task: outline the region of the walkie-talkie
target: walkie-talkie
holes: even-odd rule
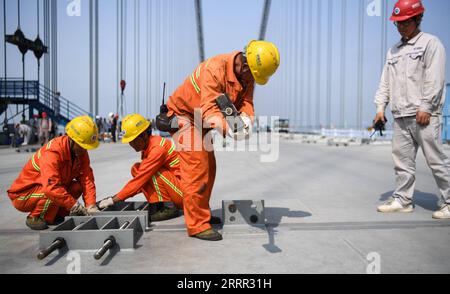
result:
[[[160,107],[160,113],[156,118],[156,126],[158,130],[165,132],[170,132],[168,133],[177,132],[179,129],[178,124],[178,120],[177,116],[173,115],[170,117],[167,116],[169,110],[166,103],[165,102],[165,98],[166,84],[164,81],[163,90],[162,104]]]
[[[381,120],[380,120],[376,122],[374,120],[374,124],[373,127],[374,131],[370,137],[371,138],[372,138],[378,130],[380,132],[380,136],[383,136],[383,131],[387,130],[386,129],[385,126],[387,122],[387,120],[385,116],[384,118],[384,122]]]

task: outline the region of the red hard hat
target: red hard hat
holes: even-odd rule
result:
[[[126,86],[126,81],[125,80],[121,80],[120,83],[121,90],[124,91]]]
[[[393,21],[400,21],[398,22],[404,21],[416,16],[424,13],[425,9],[421,1],[422,0],[399,0],[395,5],[392,16],[391,16],[390,20]]]
[[[46,118],[47,117],[47,113],[45,112],[43,112],[42,115],[43,118]]]

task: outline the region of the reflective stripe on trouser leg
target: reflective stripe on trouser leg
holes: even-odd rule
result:
[[[182,192],[181,192],[179,179],[174,175],[174,173],[168,170],[163,169],[152,177],[152,181],[145,185],[142,190],[147,199],[148,203],[167,202],[172,202],[179,208],[183,208],[183,203]]]
[[[32,211],[30,215],[34,217],[38,217],[45,220],[45,221],[49,223],[53,223],[56,216],[58,212],[59,208],[54,202],[49,199],[45,197],[44,197],[37,203],[36,208]]]
[[[36,198],[37,199],[43,198],[44,196],[44,194],[30,194],[30,195],[17,198],[18,201],[26,201],[30,199]]]
[[[152,180],[156,193],[157,193],[159,202],[163,202],[163,198],[158,184],[157,181],[156,177],[154,176],[152,176]]]
[[[181,197],[183,197],[183,194],[179,188],[173,183],[168,179],[165,177],[159,172],[157,172],[158,177],[162,179],[170,188],[171,189]]]
[[[163,168],[157,174],[157,180],[159,184],[162,193],[164,197],[168,197],[170,199],[169,201],[173,202],[178,208],[183,209],[183,193],[181,189],[181,185],[180,180],[173,171]]]
[[[394,120],[392,151],[395,173],[396,189],[393,196],[401,201],[403,205],[407,205],[411,204],[415,187],[416,157],[418,149],[418,145],[413,136],[415,129],[415,124],[413,124],[411,118],[400,118]]]
[[[32,212],[36,207],[41,198],[44,198],[44,194],[40,193],[31,193],[31,194],[23,196],[21,196],[12,201],[14,207],[18,210],[22,212]]]
[[[46,197],[42,192],[43,191],[41,186],[35,186],[35,187],[20,195],[13,201],[13,205],[16,209],[20,211],[29,213],[29,216],[36,218],[41,218],[50,223],[53,223],[59,208],[56,204]]]
[[[153,186],[155,189],[156,193],[158,196],[158,198],[159,202],[163,202],[163,198],[161,192],[161,190],[159,188],[158,181],[157,181],[155,176],[152,177]]]
[[[40,218],[43,219],[44,219],[45,216],[48,210],[48,209],[52,202],[50,201],[52,200],[47,199],[44,205],[44,207],[40,215]]]

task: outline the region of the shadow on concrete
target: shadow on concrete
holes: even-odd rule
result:
[[[55,264],[55,263],[69,252],[69,250],[67,246],[64,246],[64,247],[58,250],[58,254],[45,264],[45,266],[51,266]]]
[[[273,254],[282,252],[281,248],[278,247],[275,243],[275,236],[277,232],[274,227],[270,226],[266,226],[267,230],[269,241],[268,239],[268,244],[264,244],[262,245],[265,250]]]
[[[302,218],[309,217],[313,214],[303,211],[292,211],[288,208],[265,207],[264,211],[266,220],[266,228],[268,236],[268,243],[261,246],[270,253],[279,253],[283,251],[275,243],[275,236],[277,233],[276,227],[278,227],[281,222],[283,217],[294,218]],[[222,218],[222,209],[216,209],[212,211],[212,216],[218,217]],[[249,223],[247,224],[251,227],[260,227]],[[219,228],[218,225],[214,225],[213,228]],[[223,223],[219,226],[223,228]]]
[[[280,224],[283,217],[292,218],[303,218],[312,216],[311,213],[303,211],[292,211],[288,208],[280,208],[266,207],[265,210],[266,222],[271,225],[269,226],[276,227]]]
[[[214,209],[216,210],[211,210],[211,216],[220,218],[222,222],[223,223],[218,224],[211,224],[211,225],[214,229],[219,230],[223,228],[223,224],[224,221],[222,215],[222,209]]]
[[[120,250],[120,246],[118,245],[115,246],[109,250],[107,257],[100,263],[100,266],[107,266],[111,261],[117,254]]]
[[[264,248],[270,253],[278,253],[282,252],[282,249],[278,247],[275,243],[275,236],[277,233],[276,227],[278,227],[281,222],[283,217],[294,218],[303,218],[312,216],[312,214],[308,212],[302,211],[292,211],[288,208],[280,208],[266,207],[265,210],[266,222],[266,226],[268,234],[268,244],[263,244],[263,248]]]
[[[103,260],[100,264],[100,266],[105,266],[109,265],[109,264],[114,257],[121,251],[120,246],[121,245],[116,244],[114,247],[109,250],[107,257],[103,259]],[[144,246],[142,245],[136,245],[135,250],[136,250],[140,248]]]
[[[413,199],[413,203],[415,206],[419,206],[426,210],[431,211],[435,211],[439,210],[440,204],[440,197],[434,194],[422,192],[418,190],[415,190]],[[380,201],[384,202],[388,200],[393,195],[394,191],[390,191],[385,193],[380,196]]]

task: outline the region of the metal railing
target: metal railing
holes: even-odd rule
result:
[[[62,96],[58,96],[57,94],[53,92],[49,89],[42,85],[40,85],[40,97],[39,102],[51,109],[56,117],[60,116],[68,121],[69,121],[78,116],[87,115],[92,117],[91,114]]]
[[[24,81],[18,78],[8,78],[7,80],[3,79],[0,79],[0,98],[21,99],[39,99],[38,82],[36,81]]]
[[[29,104],[31,107],[41,111],[46,111],[53,119],[60,120],[67,122],[78,116],[87,115],[91,117],[93,115],[83,109],[64,97],[59,95],[51,90],[40,84],[36,81],[22,81],[21,79],[11,78],[6,79],[0,79],[0,99],[7,99],[9,104],[14,104],[15,102],[19,104]]]

